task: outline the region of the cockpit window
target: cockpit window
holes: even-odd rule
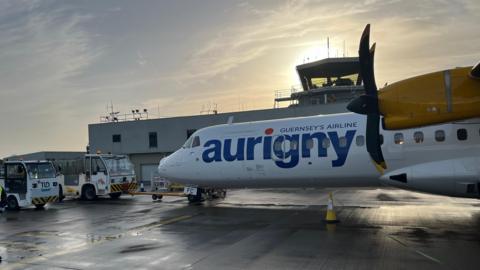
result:
[[[190,139],[189,137],[185,143],[184,142],[183,148],[190,148],[192,144],[193,138],[191,135]]]
[[[200,146],[200,140],[199,136],[195,136],[193,139],[192,146],[192,148],[199,146]]]

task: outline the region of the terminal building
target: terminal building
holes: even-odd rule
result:
[[[348,57],[346,58],[329,58],[297,66],[296,70],[302,82],[301,86],[275,92],[274,108],[268,109],[235,112],[206,114],[198,115],[166,118],[146,119],[147,112],[135,110],[130,114],[121,115],[113,112],[109,115],[101,118],[99,123],[89,124],[88,129],[89,145],[86,152],[93,153],[100,153],[123,154],[128,155],[135,167],[137,179],[144,181],[150,181],[156,174],[159,161],[182,146],[189,136],[199,129],[213,125],[224,124],[230,121],[234,123],[276,119],[347,112],[346,105],[353,99],[364,93],[362,81],[359,75],[359,63],[357,57]],[[13,157],[9,159],[73,159],[84,154],[83,152],[40,152]]]

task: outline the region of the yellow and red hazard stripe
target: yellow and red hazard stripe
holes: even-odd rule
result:
[[[138,187],[138,183],[134,182],[129,182],[131,183],[125,183],[111,184],[110,187],[110,193],[123,192],[132,192],[136,191]]]
[[[39,204],[45,204],[51,202],[57,202],[58,200],[58,196],[48,196],[46,197],[40,197],[32,198],[32,204],[38,205]]]

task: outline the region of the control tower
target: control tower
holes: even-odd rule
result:
[[[346,103],[364,93],[364,89],[361,78],[359,75],[359,62],[358,57],[343,57],[341,58],[328,58],[313,62],[300,65],[296,67],[297,72],[301,82],[301,90],[300,87],[284,90],[279,90],[275,92],[275,107],[278,107],[285,102],[289,102],[289,106],[303,106],[324,104],[333,103]]]

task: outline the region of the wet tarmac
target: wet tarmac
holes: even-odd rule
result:
[[[189,205],[184,198],[172,197],[154,203],[148,196],[125,196],[118,200],[103,199],[93,202],[70,200],[49,206],[44,210],[27,209],[0,214],[0,254],[3,258],[0,269],[261,269],[479,269],[480,237],[480,201],[436,196],[391,189],[356,189],[290,190],[230,190],[226,199]],[[324,222],[328,191],[334,192],[335,207],[340,224],[331,225]]]

